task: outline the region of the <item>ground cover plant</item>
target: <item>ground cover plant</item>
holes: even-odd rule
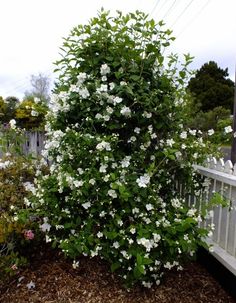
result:
[[[212,147],[200,131],[186,128],[188,119],[187,110],[189,97],[185,90],[189,75],[188,66],[192,59],[188,54],[184,56],[185,61],[181,63],[175,55],[164,57],[163,52],[173,39],[169,30],[164,30],[162,21],[157,24],[142,12],[137,12],[124,15],[120,12],[114,17],[102,10],[97,17],[92,19],[87,25],[75,27],[64,43],[62,59],[57,62],[58,80],[51,102],[51,111],[47,117],[47,134],[48,138],[43,155],[50,160],[50,173],[46,175],[37,174],[35,194],[31,202],[33,212],[40,220],[40,228],[45,234],[46,242],[51,242],[54,247],[58,247],[73,260],[75,270],[79,265],[79,259],[81,255],[92,257],[98,256],[108,261],[112,270],[122,277],[123,281],[128,288],[138,282],[147,288],[155,284],[159,285],[164,272],[173,268],[182,269],[182,263],[195,255],[198,245],[204,245],[202,239],[212,227],[204,229],[198,228],[198,224],[207,213],[200,213],[195,206],[188,209],[176,186],[176,180],[184,183],[186,191],[193,191],[197,194],[201,187],[201,181],[194,170],[193,163],[201,163],[213,152]]]

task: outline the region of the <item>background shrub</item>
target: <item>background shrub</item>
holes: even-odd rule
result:
[[[30,198],[34,189],[33,185],[36,171],[36,164],[32,159],[17,155],[13,156],[9,153],[0,159],[0,232],[0,262],[1,280],[17,272],[19,268],[27,263],[27,259],[35,250],[39,248],[42,242],[42,236],[39,229],[37,218],[28,216],[28,210],[30,207],[29,197]]]

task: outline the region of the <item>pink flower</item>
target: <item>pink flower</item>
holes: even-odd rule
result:
[[[18,269],[17,265],[15,264],[14,263],[11,267],[12,270],[14,271]]]
[[[33,234],[32,230],[26,230],[24,233],[24,237],[28,240],[30,240],[34,239],[34,232]]]

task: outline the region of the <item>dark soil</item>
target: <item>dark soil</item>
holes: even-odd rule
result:
[[[219,284],[207,271],[203,266],[196,262],[191,263],[181,272],[172,271],[167,273],[161,285],[148,290],[137,286],[129,292],[124,288],[118,278],[109,272],[109,267],[103,262],[98,259],[81,258],[79,267],[76,270],[72,268],[71,263],[63,258],[60,254],[53,253],[49,250],[42,255],[38,255],[31,263],[30,267],[22,271],[8,283],[0,283],[0,302],[3,303],[75,303],[151,303],[155,302],[166,303],[231,303],[236,302]],[[35,288],[29,290],[26,285],[31,282],[35,283]]]

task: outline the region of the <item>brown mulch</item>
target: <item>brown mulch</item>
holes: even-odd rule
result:
[[[137,286],[129,292],[124,288],[118,278],[109,272],[109,267],[103,262],[98,259],[81,258],[79,267],[76,270],[72,268],[71,263],[59,255],[49,251],[40,256],[36,257],[31,263],[30,267],[19,273],[19,275],[6,284],[0,284],[0,302],[5,303],[73,303],[166,303],[232,303],[236,301],[225,292],[219,284],[201,265],[196,262],[191,263],[181,272],[172,271],[166,274],[165,278],[160,286],[151,289],[147,289]],[[26,285],[31,282],[35,283],[35,288],[29,290]],[[20,283],[18,279],[21,277]]]

